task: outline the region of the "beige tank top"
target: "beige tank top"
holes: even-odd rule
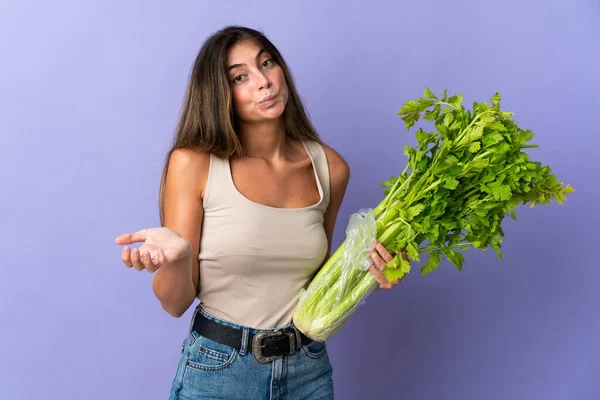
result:
[[[326,256],[328,243],[323,224],[325,211],[330,201],[330,187],[328,163],[324,149],[318,142],[304,139],[303,144],[311,159],[321,200],[312,206],[301,208],[276,208],[253,202],[240,193],[234,184],[228,159],[221,159],[211,154],[209,174],[203,202],[204,214],[199,255],[200,281],[199,297],[203,309],[214,316],[240,325],[261,329],[278,328],[290,324],[302,289],[306,288]]]

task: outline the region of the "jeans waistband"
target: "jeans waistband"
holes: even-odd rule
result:
[[[249,327],[241,325],[228,321],[219,318],[211,314],[207,311],[200,306],[202,305],[198,305],[196,309],[196,313],[200,313],[207,318],[224,325],[240,330],[248,329],[253,334],[260,332],[269,331],[275,331],[284,330],[295,329],[293,322],[285,326],[277,328],[266,328],[262,329]]]
[[[196,308],[190,323],[190,331],[192,328],[197,314],[202,314],[206,318],[218,323],[244,332],[244,337],[241,354],[245,354],[248,343],[247,342],[247,338],[249,334],[256,334],[260,332],[271,331],[285,331],[294,330],[297,342],[300,343],[301,339],[299,330],[294,326],[293,322],[285,326],[279,328],[263,329],[252,328],[221,319],[211,314],[202,308],[200,303]]]

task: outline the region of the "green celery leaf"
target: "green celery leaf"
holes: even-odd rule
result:
[[[386,266],[386,268],[382,271],[388,282],[392,282],[397,280],[400,279],[408,273],[404,272],[403,268],[390,268]]]
[[[454,178],[450,176],[449,176],[445,178],[445,182],[443,187],[448,189],[452,190],[456,189],[459,183],[459,181]]]
[[[498,200],[508,200],[510,199],[512,194],[509,186],[507,185],[501,185],[497,187],[493,187],[490,185],[491,192],[495,199]]]
[[[416,133],[415,135],[418,142],[422,142],[426,141],[429,137],[429,133],[425,132],[421,127]]]
[[[429,273],[437,269],[441,262],[441,258],[439,252],[431,252],[426,263],[422,266],[421,271],[422,276],[424,276]]]
[[[447,113],[445,116],[444,120],[444,124],[446,127],[450,127],[451,123],[453,122],[453,118],[454,118],[452,113]]]
[[[477,141],[473,142],[472,142],[469,147],[469,151],[472,153],[475,153],[479,151],[481,147],[481,143]]]
[[[498,257],[498,259],[502,260],[502,256],[501,247],[502,240],[500,236],[496,235],[490,238],[489,246],[493,248],[496,253]]]
[[[429,98],[432,99],[437,99],[437,98],[431,91],[428,87],[425,87],[424,92],[424,96]]]
[[[404,259],[405,258],[400,257],[401,263],[400,268],[402,271],[402,272],[407,274],[409,273],[411,269],[411,265],[409,261]]]
[[[454,101],[449,100],[448,102],[454,106],[455,107],[459,109],[461,108],[461,106],[463,99],[462,95],[460,93],[456,95]]]
[[[407,210],[407,218],[411,220],[416,216],[420,214],[424,209],[426,207],[422,204],[418,204],[411,207]]]
[[[477,125],[470,131],[469,136],[469,141],[472,141],[477,140],[482,137],[483,133],[483,126],[479,125]]]
[[[416,261],[420,261],[420,258],[419,253],[417,247],[413,244],[415,243],[411,242],[407,244],[406,248],[407,254],[410,260],[411,259]]]

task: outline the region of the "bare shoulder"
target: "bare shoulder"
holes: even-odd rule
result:
[[[345,190],[348,183],[350,175],[350,169],[349,165],[346,161],[337,151],[327,144],[322,144],[327,157],[329,168],[331,185],[333,190],[342,188]]]
[[[164,226],[170,228],[179,233],[192,245],[192,254],[197,255],[200,247],[201,229],[204,215],[203,202],[204,191],[206,187],[210,165],[210,153],[181,148],[173,150],[170,157],[168,166],[164,197]],[[199,281],[198,260],[194,255],[191,278],[196,296],[198,293]],[[154,277],[163,275],[165,270],[161,268]],[[194,299],[190,299],[186,310]],[[153,280],[153,285],[161,280]],[[184,312],[177,312],[178,317]]]
[[[324,227],[328,240],[328,247],[327,256],[324,262],[329,258],[332,248],[332,240],[338,213],[344,198],[349,181],[350,175],[350,169],[349,165],[339,153],[330,146],[323,144],[323,146],[327,159],[329,170],[330,188],[331,198],[324,216]]]
[[[202,152],[191,149],[178,148],[173,151],[169,163],[169,179],[173,178],[174,184],[186,186],[188,188],[197,190],[202,198],[207,183],[210,164],[210,152]]]

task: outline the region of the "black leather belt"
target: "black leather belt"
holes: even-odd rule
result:
[[[292,328],[288,328],[284,330],[269,330],[261,331],[256,334],[249,332],[248,343],[252,345],[247,347],[247,352],[251,352],[257,361],[264,363],[277,359],[282,358],[284,354],[293,354],[303,345],[313,341],[298,330],[301,340],[299,344],[296,339],[296,331]],[[197,313],[192,328],[195,331],[200,335],[223,344],[240,350],[242,345],[243,331],[219,323],[205,317],[201,313]]]

